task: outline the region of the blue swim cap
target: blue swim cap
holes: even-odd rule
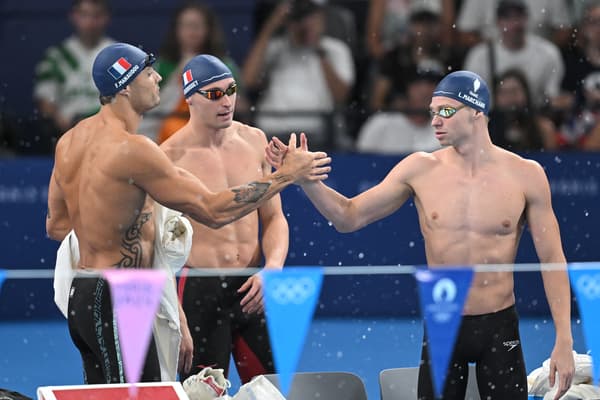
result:
[[[186,98],[190,97],[192,95],[199,89],[213,82],[232,77],[231,70],[219,59],[211,55],[201,54],[191,59],[185,66],[183,70],[183,91]]]
[[[433,97],[446,97],[454,99],[466,105],[482,112],[487,116],[490,108],[490,93],[486,82],[478,75],[472,72],[463,70],[450,73],[441,80],[433,92]]]
[[[155,57],[132,45],[125,43],[114,43],[101,50],[95,59],[92,70],[93,78],[95,84],[99,91],[101,96],[110,96],[115,94],[130,83],[144,68],[154,63]]]

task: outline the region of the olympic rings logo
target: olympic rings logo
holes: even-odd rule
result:
[[[441,278],[434,286],[432,292],[432,296],[435,303],[447,302],[451,302],[455,300],[457,292],[457,289],[455,284],[451,279],[447,278]]]
[[[307,277],[297,278],[287,277],[289,278],[273,279],[270,284],[269,289],[270,296],[279,304],[285,305],[288,304],[301,304],[315,294],[316,290],[316,286],[314,281]]]
[[[584,295],[587,299],[591,300],[600,299],[600,274],[593,275],[585,274],[580,277],[577,281],[576,286],[579,292]]]

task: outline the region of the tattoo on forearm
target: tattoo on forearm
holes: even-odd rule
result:
[[[240,187],[234,188],[232,190],[235,194],[234,201],[238,203],[254,203],[261,199],[267,191],[271,185],[271,183],[252,182],[248,184]]]
[[[274,179],[278,182],[288,182],[292,180],[291,176],[289,175],[279,175],[281,176],[276,176]]]
[[[152,212],[140,214],[137,220],[128,230],[125,234],[121,244],[121,251],[122,259],[114,266],[118,268],[140,268],[141,266],[143,255],[143,251],[141,241],[141,234],[142,226],[152,217]]]

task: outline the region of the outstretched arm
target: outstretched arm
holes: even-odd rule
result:
[[[304,191],[313,204],[324,217],[331,221],[337,230],[341,232],[352,232],[389,215],[402,206],[413,192],[408,184],[408,177],[418,171],[418,166],[421,161],[420,153],[415,153],[396,165],[385,178],[382,182],[370,189],[350,199],[324,184],[321,180],[299,182]],[[287,155],[285,145],[275,137],[266,149],[267,159],[273,162],[272,166],[277,166],[280,162],[279,158],[281,154],[285,154],[283,161]],[[301,148],[307,151],[307,140],[305,135],[301,133]]]
[[[527,219],[536,250],[541,263],[549,265],[542,265],[542,276],[546,295],[553,319],[556,331],[555,345],[551,355],[549,381],[552,387],[555,383],[555,374],[558,373],[558,390],[554,400],[559,399],[570,387],[574,372],[574,362],[572,353],[573,341],[571,331],[571,303],[569,279],[566,269],[566,260],[562,248],[558,223],[552,209],[549,183],[543,170],[539,164],[532,162],[530,166],[526,169],[527,179],[526,199],[527,203]]]
[[[218,228],[242,217],[261,206],[266,201],[289,185],[308,178],[319,179],[312,171],[326,166],[331,161],[324,152],[307,152],[296,147],[296,137],[292,134],[288,150],[288,156],[279,170],[261,179],[216,193],[211,192],[202,182],[189,172],[174,166],[162,150],[145,138],[136,138],[136,150],[129,153],[127,168],[123,169],[122,178],[130,181],[143,189],[158,202],[168,207],[182,212],[199,222],[213,228]]]

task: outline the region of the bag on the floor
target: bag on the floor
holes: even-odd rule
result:
[[[233,400],[286,400],[282,394],[268,379],[261,375],[259,375],[251,380],[251,381],[241,386],[237,394],[233,396]]]
[[[224,369],[214,369],[210,367],[206,367],[198,373],[187,378],[183,383],[183,388],[190,400],[205,400],[228,399],[227,390],[231,385],[229,381],[224,376]]]

